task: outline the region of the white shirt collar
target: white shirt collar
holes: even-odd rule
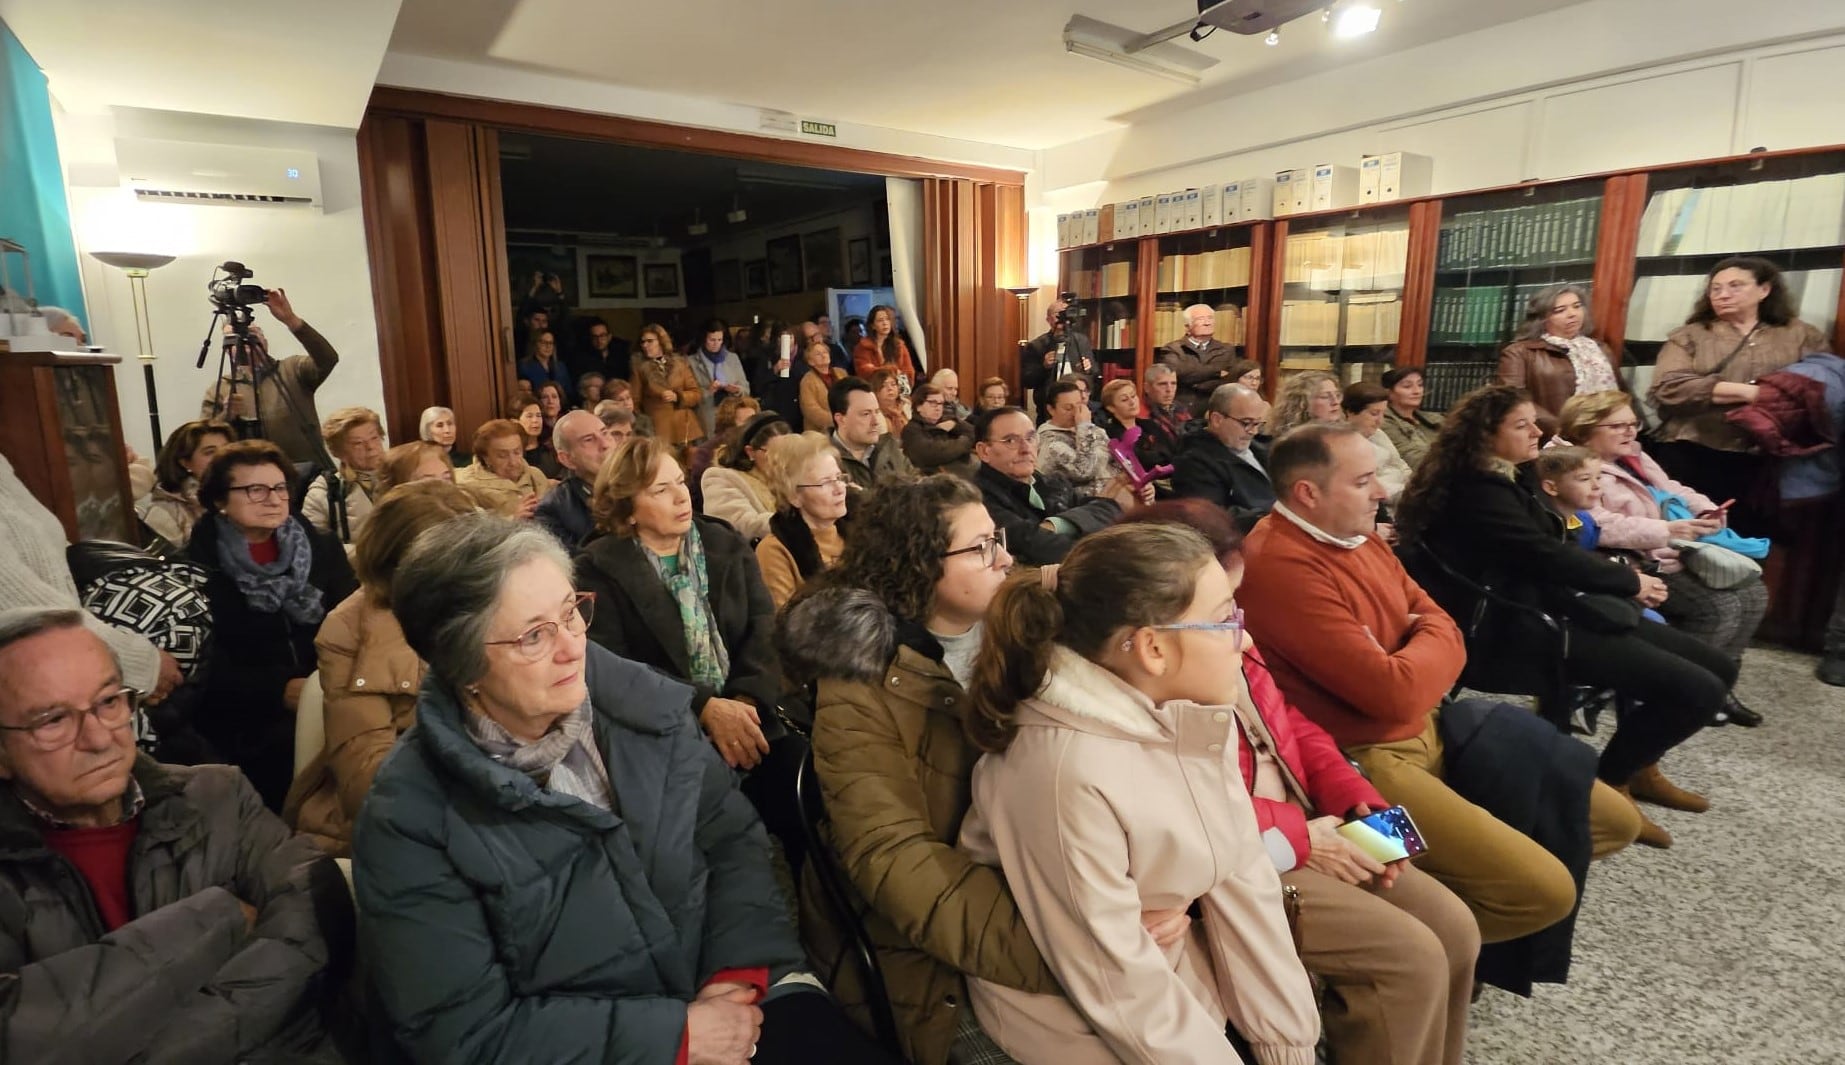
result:
[[[1277,502],[1271,509],[1307,533],[1310,537],[1319,542],[1347,550],[1355,550],[1364,545],[1369,539],[1368,534],[1350,538],[1341,538],[1333,536],[1290,511],[1284,504]]]

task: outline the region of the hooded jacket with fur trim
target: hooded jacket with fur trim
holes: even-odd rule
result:
[[[1024,919],[1068,997],[1025,993],[985,980],[969,980],[969,993],[983,1028],[1022,1065],[1112,1065],[1117,1062],[1169,1065],[1235,1065],[1240,1058],[1224,1036],[1227,1020],[1247,1039],[1260,1065],[1311,1065],[1320,1028],[1316,1002],[1286,924],[1279,877],[1262,842],[1238,760],[1239,734],[1233,708],[1174,701],[1157,706],[1114,674],[1059,646],[1040,692],[1017,708],[1018,733],[1005,753],[983,756],[974,773],[974,807],[962,827],[961,846],[976,859],[1005,869]],[[1142,911],[1187,906],[1196,899],[1202,915],[1186,938],[1162,950],[1141,924]]]
[[[802,680],[819,678],[812,751],[831,822],[833,845],[861,901],[907,1057],[918,1065],[945,1065],[967,997],[963,973],[1036,996],[1055,995],[1056,982],[1034,944],[999,868],[977,863],[954,845],[970,800],[970,778],[978,753],[963,736],[965,693],[942,662],[942,648],[919,624],[894,617],[879,597],[861,589],[831,586],[797,598],[786,608],[777,628],[777,648],[786,676]],[[802,891],[802,938],[841,1003],[863,1022],[864,993],[852,965],[833,965],[847,944],[808,891]]]

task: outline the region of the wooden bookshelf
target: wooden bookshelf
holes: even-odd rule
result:
[[[1453,193],[1060,248],[1060,290],[1073,289],[1074,273],[1106,261],[1131,270],[1126,292],[1111,309],[1098,294],[1091,324],[1096,333],[1130,315],[1134,324],[1103,357],[1119,371],[1143,372],[1159,346],[1172,340],[1172,303],[1199,302],[1238,307],[1246,356],[1264,364],[1266,379],[1276,381],[1288,351],[1319,350],[1342,374],[1377,375],[1386,365],[1465,365],[1484,381],[1522,316],[1518,301],[1540,285],[1580,280],[1590,288],[1594,333],[1619,360],[1647,366],[1657,354],[1660,322],[1684,319],[1696,298],[1696,280],[1726,254],[1762,254],[1795,276],[1802,315],[1833,337],[1836,350],[1845,350],[1845,216],[1835,237],[1821,236],[1831,217],[1773,216],[1774,227],[1737,219],[1778,194],[1741,192],[1762,183],[1813,180],[1806,203],[1832,202],[1820,189],[1835,182],[1845,203],[1845,145],[1695,161]],[[1402,283],[1393,289],[1333,289],[1337,329],[1329,345],[1283,344],[1283,312],[1289,300],[1300,303],[1307,291],[1285,279],[1291,237],[1407,223],[1407,253]],[[1352,296],[1397,291],[1400,321],[1393,343],[1352,343]],[[1248,288],[1207,279],[1179,283],[1176,259],[1249,247]],[[1656,247],[1662,217],[1678,205],[1686,227],[1696,226],[1698,209],[1683,210],[1686,201],[1730,206],[1701,235]],[[1460,289],[1484,289],[1490,310],[1454,306]]]

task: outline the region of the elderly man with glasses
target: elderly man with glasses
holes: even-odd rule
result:
[[[1244,533],[1274,506],[1276,493],[1266,468],[1267,443],[1256,438],[1270,407],[1259,394],[1238,384],[1219,385],[1206,404],[1202,425],[1185,434],[1173,462],[1174,470],[1171,482],[1175,497],[1204,499],[1227,510]]]
[[[249,782],[230,766],[165,766],[136,751],[132,737],[142,694],[124,685],[119,663],[73,609],[15,608],[0,610],[0,989],[0,1060],[227,1062],[254,1059],[337,1060],[318,1021],[317,999],[327,980],[331,943],[351,946],[352,904],[334,862],[268,812]]]
[[[1068,480],[1038,470],[1038,436],[1028,415],[1018,407],[1004,407],[976,416],[974,454],[980,464],[973,478],[1012,555],[1028,565],[1045,565],[1060,562],[1079,538],[1115,522],[1126,508],[1153,501],[1151,484],[1137,494],[1125,476],[1117,477],[1093,498],[1082,496]]]

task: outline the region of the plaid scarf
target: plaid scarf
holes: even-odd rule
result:
[[[465,717],[466,733],[491,759],[525,774],[547,790],[577,798],[606,810],[613,810],[612,789],[601,754],[596,748],[593,732],[591,702],[587,697],[581,705],[535,741],[522,742],[514,738],[506,729],[470,706]]]

